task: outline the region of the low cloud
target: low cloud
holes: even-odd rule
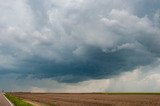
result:
[[[0,72],[2,75],[15,75],[19,76],[16,80],[22,79],[22,77],[43,81],[43,79],[50,79],[58,83],[86,83],[89,81],[93,80],[93,83],[97,81],[101,84],[101,79],[108,79],[126,72],[132,71],[141,67],[153,64],[159,60],[160,55],[160,45],[159,16],[159,0],[154,0],[152,3],[147,0],[129,0],[124,2],[123,0],[103,0],[99,1],[93,0],[63,0],[59,1],[55,0],[50,0],[46,1],[40,0],[17,0],[13,2],[12,0],[0,0],[0,37],[0,59],[4,61],[0,61]],[[33,85],[33,90],[39,88],[39,87]],[[40,87],[43,92],[43,88]]]
[[[89,80],[76,83],[69,83],[57,82],[56,80],[49,78],[39,79],[30,77],[21,79],[18,78],[17,75],[12,75],[0,76],[1,78],[1,82],[0,80],[1,85],[1,89],[3,89],[13,91],[19,91],[38,92],[84,92],[159,92],[160,84],[160,72],[159,70],[160,66],[159,62],[156,63],[151,65],[140,67],[131,71],[127,72],[124,72],[117,76],[113,76],[112,78],[108,78],[93,80]],[[6,82],[7,83],[3,83],[5,79]],[[7,81],[6,79],[7,77],[8,79]]]

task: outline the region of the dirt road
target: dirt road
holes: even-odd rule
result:
[[[1,92],[0,95],[0,106],[12,106],[7,100]]]

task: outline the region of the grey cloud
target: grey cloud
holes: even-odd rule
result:
[[[34,75],[38,78],[50,78],[62,82],[77,82],[92,79],[99,79],[113,76],[125,71],[129,71],[141,66],[152,64],[158,60],[160,51],[160,33],[158,25],[155,25],[155,17],[151,18],[152,14],[147,10],[147,6],[145,4],[149,1],[141,0],[128,0],[124,2],[124,0],[103,0],[99,1],[95,0],[60,0],[62,1],[52,0],[47,1],[39,0],[18,0],[12,4],[11,0],[7,0],[6,3],[2,0],[0,10],[2,13],[0,16],[0,32],[1,36],[0,40],[1,44],[0,49],[1,49],[0,56],[1,60],[5,58],[6,61],[0,62],[0,69],[2,73],[15,73],[24,76]],[[159,9],[158,6],[159,2],[155,0],[152,5],[156,4],[156,7],[150,6],[156,14]],[[138,5],[141,1],[144,5]],[[137,12],[141,9],[144,11]],[[11,71],[5,71],[5,69],[9,70]]]
[[[0,75],[1,80],[0,81],[0,85],[1,83],[0,89],[4,89],[10,91],[22,91],[41,92],[110,92],[145,92],[159,92],[160,82],[160,73],[159,68],[160,66],[159,61],[151,65],[145,66],[140,67],[128,72],[124,72],[117,76],[111,77],[113,78],[101,79],[93,80],[93,79],[76,83],[68,83],[58,82],[50,78],[46,78],[42,79],[34,78],[30,76],[21,78],[17,78],[21,75],[15,74]],[[7,78],[8,80],[5,79]]]

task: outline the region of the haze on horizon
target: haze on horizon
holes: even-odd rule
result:
[[[107,91],[118,92],[160,92],[160,0],[0,0],[0,79],[0,90],[13,91],[51,92],[103,92]]]

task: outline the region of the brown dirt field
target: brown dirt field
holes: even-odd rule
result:
[[[55,106],[52,104],[55,104],[57,106],[160,106],[160,95],[156,95],[140,94],[118,94],[114,95],[114,94],[89,93],[11,93],[11,94],[29,101],[33,101],[44,104],[52,106]],[[45,105],[40,105],[43,106]]]

